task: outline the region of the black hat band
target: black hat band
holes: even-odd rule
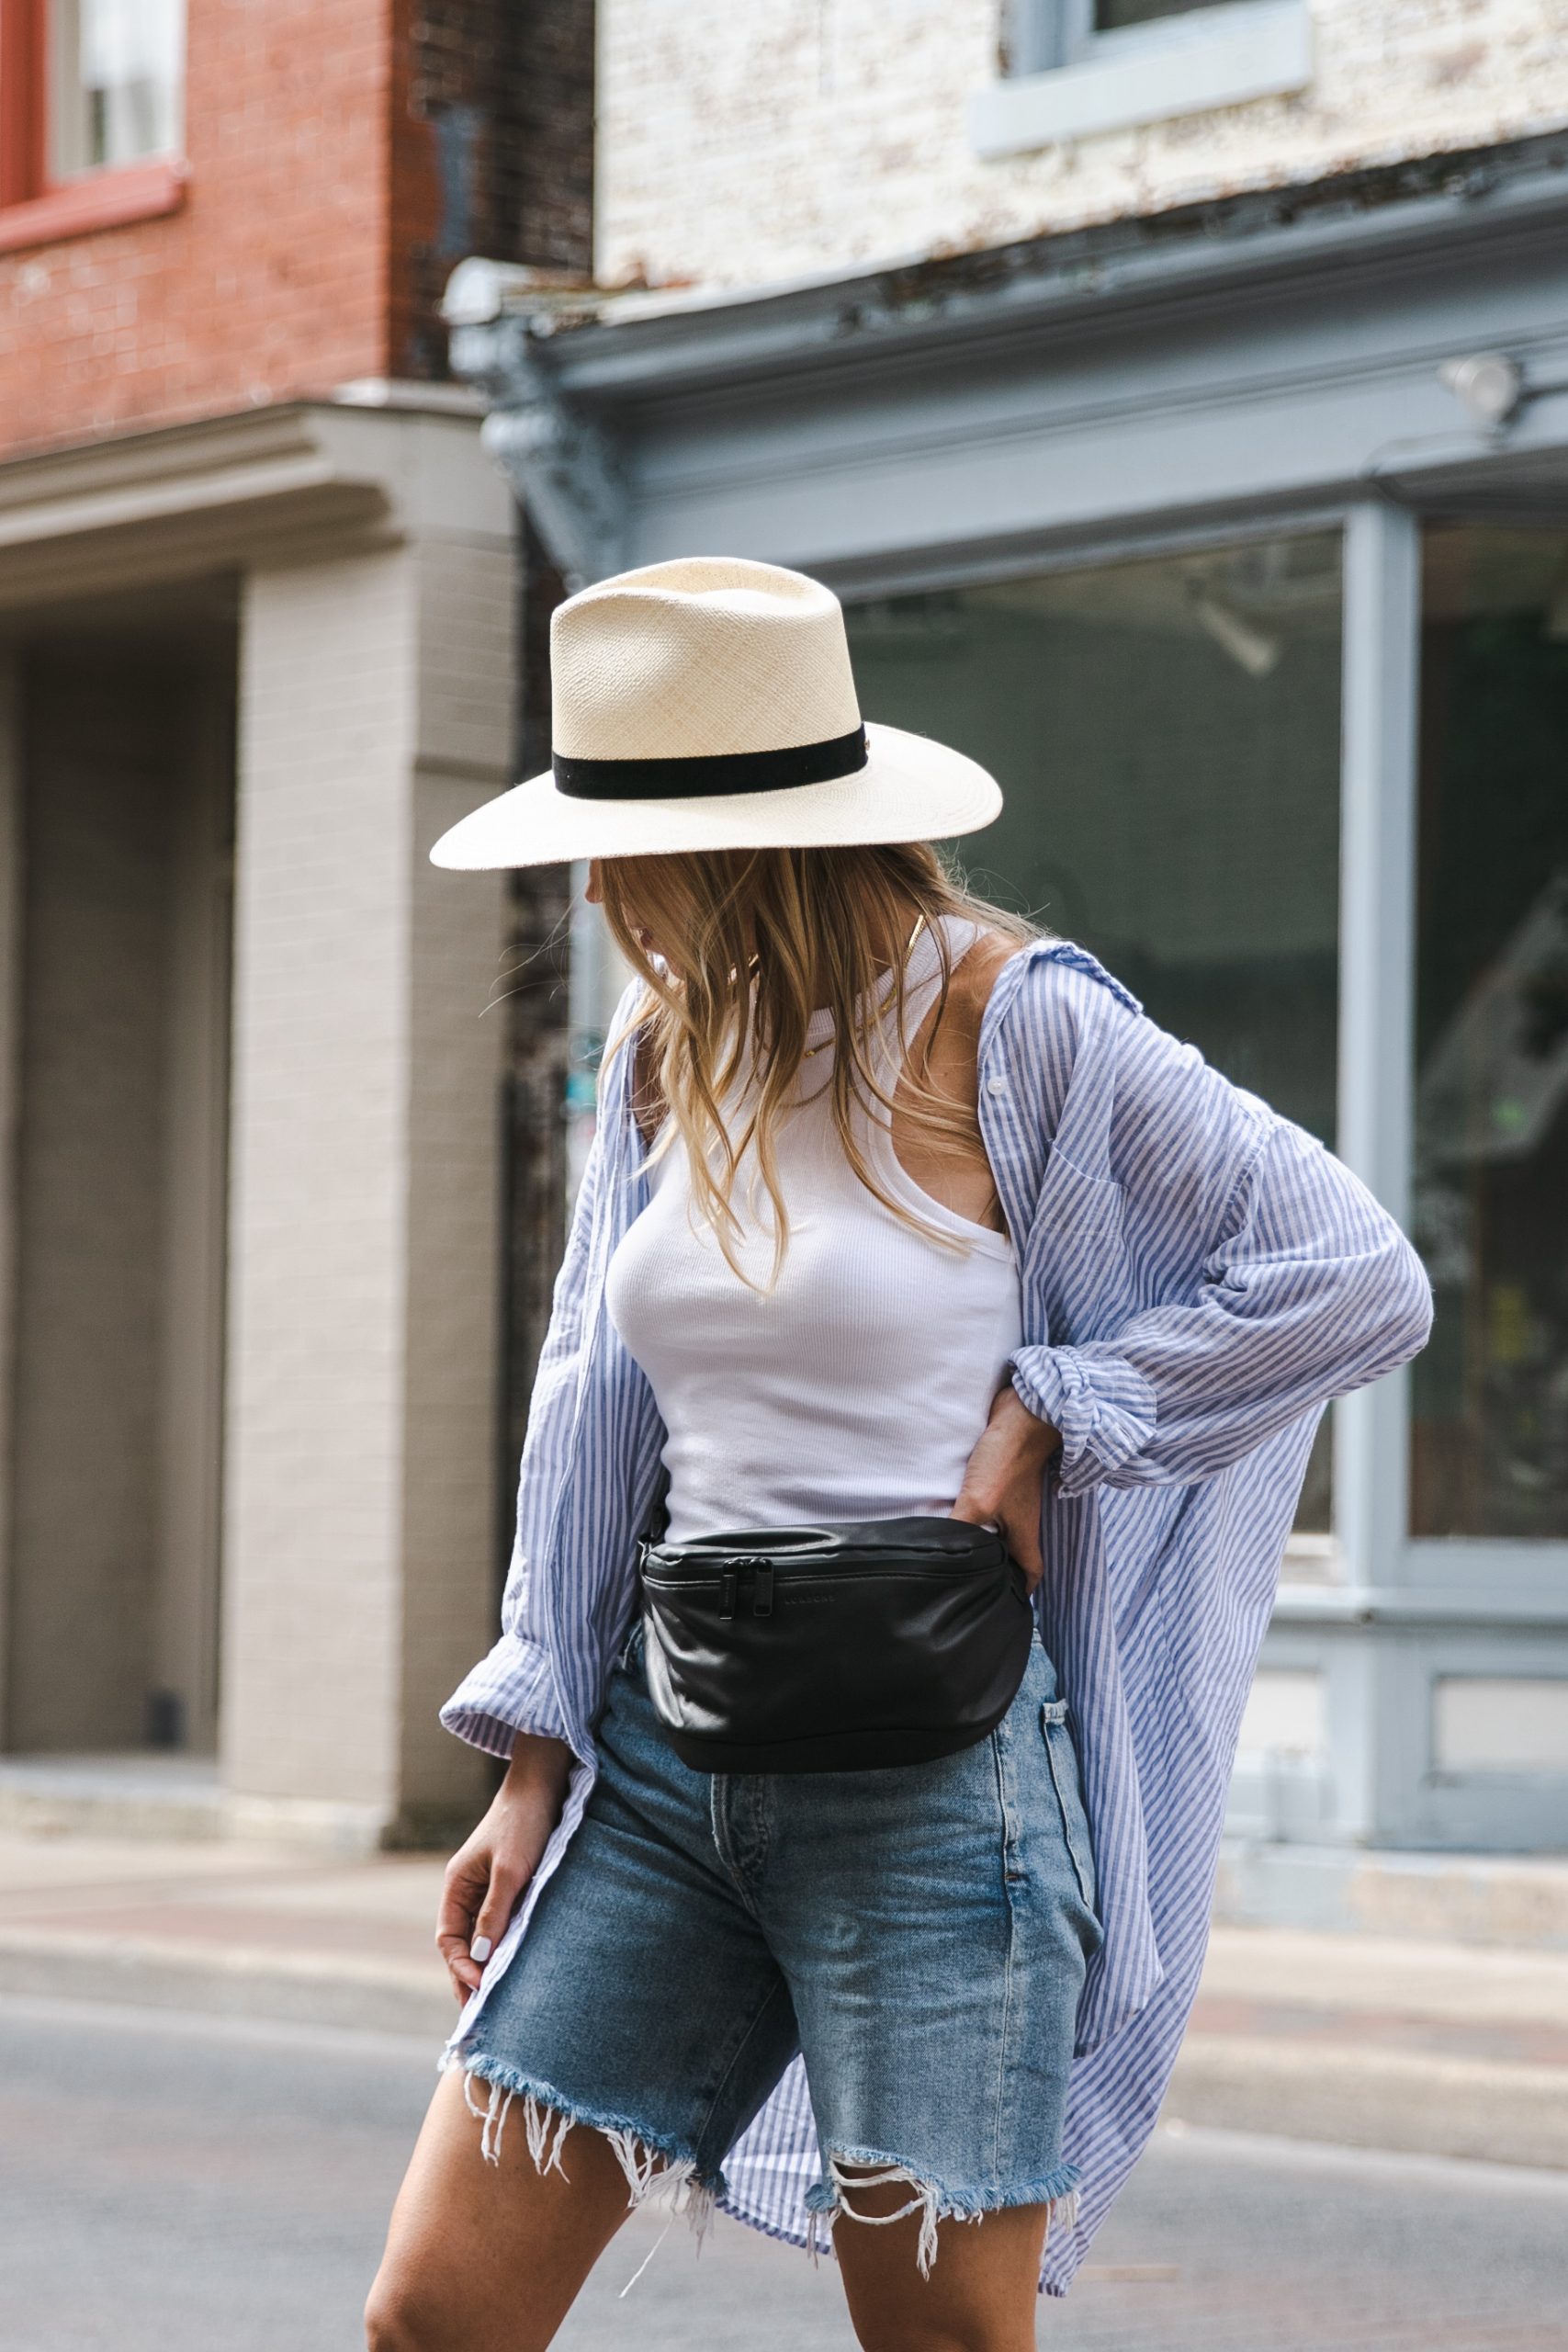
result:
[[[864,768],[870,752],[863,724],[836,739],[770,751],[692,757],[637,759],[586,759],[554,752],[552,764],[557,789],[570,797],[595,800],[637,800],[714,797],[786,789],[839,779]]]

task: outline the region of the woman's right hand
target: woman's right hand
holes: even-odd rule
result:
[[[483,1967],[533,1876],[561,1813],[570,1776],[572,1751],[564,1742],[538,1735],[518,1733],[505,1779],[487,1812],[446,1871],[435,1939],[459,2003],[479,1986]]]

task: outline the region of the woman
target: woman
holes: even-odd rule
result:
[[[436,862],[474,868],[581,857],[637,978],[623,1003],[531,1411],[502,1640],[442,1711],[448,1728],[509,1761],[502,1792],[449,1870],[438,1939],[464,2008],[400,2198],[367,2318],[373,2347],[544,2346],[631,2204],[662,2183],[703,2222],[713,2201],[775,2234],[837,2253],[859,2342],[875,2347],[1032,2346],[1036,2285],[1062,2293],[1147,2135],[1197,1984],[1225,1781],[1314,1430],[1325,1401],[1403,1363],[1427,1336],[1428,1286],[1399,1231],[1330,1154],[1162,1033],[1083,950],[1034,936],[954,887],[926,843],[991,821],[998,788],[957,752],[860,720],[837,600],[797,573],[709,559],[647,568],[583,593],[554,616],[555,768],[474,812],[436,845]],[[638,1611],[638,1539],[664,1532],[660,1555],[726,1532],[818,1524],[926,1529],[945,1516],[961,1548],[998,1528],[1033,1602],[1003,1713],[947,1753],[851,1770],[705,1771],[677,1753],[654,1582]]]

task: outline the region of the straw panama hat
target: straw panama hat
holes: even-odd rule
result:
[[[739,848],[887,842],[958,836],[990,824],[1003,803],[994,778],[964,755],[928,739],[861,719],[840,602],[828,587],[791,570],[734,558],[694,558],[633,570],[593,585],[562,603],[552,617],[553,767],[484,803],[443,834],[430,854],[437,866],[475,870],[600,857]]]

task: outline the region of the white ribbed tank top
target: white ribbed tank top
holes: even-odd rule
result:
[[[1011,1241],[952,1212],[916,1186],[894,1154],[886,1114],[859,1113],[858,1140],[888,1192],[961,1246],[906,1227],[854,1175],[832,1124],[827,1083],[833,1049],[831,1012],[813,1015],[797,1096],[777,1136],[778,1170],[791,1227],[777,1285],[764,1292],[739,1280],[691,1201],[687,1161],[680,1142],[653,1166],[653,1198],[617,1245],[607,1274],[607,1308],[626,1348],[647,1375],[667,1431],[668,1541],[682,1542],[726,1529],[949,1512],[1010,1356],[1021,1340],[1020,1284]],[[771,1204],[750,1152],[742,1160],[734,1197],[743,1229],[737,1253],[756,1283],[769,1282],[773,1249]],[[906,969],[906,1034],[914,1037],[941,981],[937,943],[922,932]],[[955,964],[977,936],[975,925],[949,918],[945,930]],[[889,1075],[895,1044],[890,1013],[877,1038]]]

